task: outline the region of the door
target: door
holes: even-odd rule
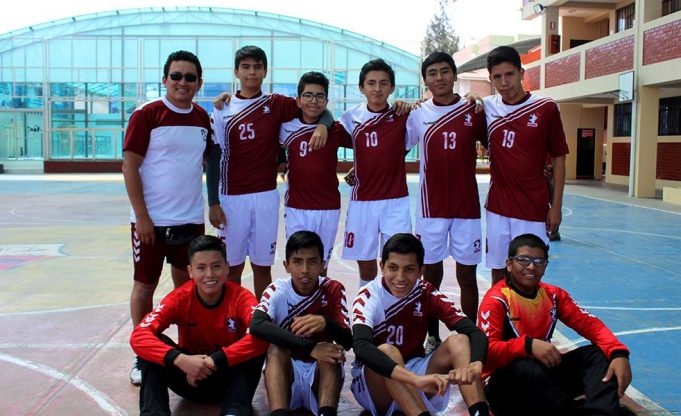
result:
[[[577,170],[576,174],[577,178],[586,179],[593,179],[594,177],[595,138],[595,134],[596,130],[593,128],[579,128],[577,138]]]

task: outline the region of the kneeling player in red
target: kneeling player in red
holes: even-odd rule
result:
[[[266,289],[254,314],[250,333],[271,343],[267,356],[267,363],[264,373],[271,416],[289,415],[289,409],[305,408],[320,416],[336,416],[340,391],[343,381],[344,349],[349,349],[353,343],[349,327],[345,294],[343,285],[334,279],[320,276],[324,266],[323,258],[324,248],[320,236],[310,231],[298,231],[291,235],[286,245],[286,259],[283,264],[292,277],[276,280]]]
[[[632,378],[628,350],[601,321],[577,305],[567,292],[561,288],[541,282],[548,262],[548,248],[543,239],[533,234],[522,234],[511,241],[506,262],[507,278],[494,285],[486,294],[479,308],[478,325],[486,331],[490,348],[484,376],[487,383],[486,390],[491,406],[496,416],[533,415],[567,416],[575,414],[604,415],[618,415],[618,397],[622,396]],[[562,353],[550,342],[558,319],[593,344]],[[579,410],[575,409],[575,397],[585,394],[586,398]]]
[[[195,400],[221,403],[221,415],[252,416],[251,403],[259,381],[267,344],[247,333],[257,301],[251,292],[232,282],[227,282],[228,266],[225,260],[225,247],[217,237],[203,235],[193,240],[188,249],[189,263],[188,270],[191,280],[167,295],[155,309],[134,329],[130,339],[131,346],[140,358],[139,363],[142,373],[142,383],[140,393],[140,415],[170,415],[168,388],[183,397]],[[174,323],[178,327],[179,341],[177,345],[162,332]]]
[[[383,414],[387,416],[398,410],[408,415],[427,415],[445,410],[449,400],[449,383],[457,384],[471,415],[486,416],[488,411],[480,378],[487,349],[487,338],[447,297],[421,278],[424,268],[424,250],[420,241],[411,234],[396,234],[388,240],[383,248],[381,261],[382,279],[376,279],[362,288],[353,302],[353,348],[358,359],[352,367],[352,390],[357,401],[374,415]],[[423,347],[428,321],[437,318],[459,334],[449,336],[433,353],[425,356]]]

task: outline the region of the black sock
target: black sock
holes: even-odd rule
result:
[[[289,412],[289,409],[279,409],[272,411],[270,414],[270,416],[288,416]]]
[[[429,411],[426,411],[421,413],[417,416],[431,416],[431,413]]]
[[[472,416],[489,416],[489,408],[486,402],[482,401],[484,402],[479,402],[474,404],[468,408],[469,414]]]
[[[442,341],[439,335],[439,320],[437,319],[432,319],[428,321],[428,335],[430,336],[434,336],[438,341]]]
[[[331,407],[329,406],[325,406],[318,409],[318,416],[337,416],[337,408]]]

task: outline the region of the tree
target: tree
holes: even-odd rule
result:
[[[429,24],[424,38],[421,44],[421,52],[423,57],[428,56],[431,52],[440,51],[448,53],[452,55],[458,50],[459,37],[455,34],[450,22],[446,9],[448,5],[453,3],[457,0],[438,0],[439,4],[439,11],[434,15]]]

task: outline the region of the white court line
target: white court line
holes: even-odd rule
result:
[[[681,240],[681,236],[651,233],[636,231],[617,229],[600,228],[586,227],[568,226],[564,226],[561,228],[568,229],[594,231],[615,232],[639,235],[643,235],[657,237]]]
[[[634,311],[681,311],[681,307],[654,307],[650,308],[642,307],[619,307],[597,306],[588,306],[580,304],[580,307],[587,310],[593,309],[596,310],[611,310]]]
[[[681,331],[681,326],[675,326],[673,327],[656,327],[639,329],[635,330],[631,330],[616,332],[613,334],[616,336],[632,335],[649,333],[660,332]],[[580,338],[573,340],[567,340],[566,343],[561,342],[558,348],[569,348],[577,345],[582,343],[589,342],[584,338]]]
[[[337,264],[338,263],[345,268],[353,272],[359,272],[358,268],[351,265],[352,263],[347,262],[341,257],[340,250],[341,245],[335,243],[332,253],[333,254],[332,258],[336,260]]]
[[[104,411],[111,415],[116,415],[124,416],[128,413],[115,403],[105,394],[97,389],[93,386],[77,377],[68,375],[53,368],[28,360],[21,359],[4,353],[0,353],[0,360],[41,373],[47,376],[63,381],[90,396],[97,404]]]
[[[66,344],[50,343],[0,343],[0,349],[34,349],[38,350],[40,349],[57,350],[61,349],[74,350],[80,349],[84,350],[101,349],[99,350],[116,349],[123,349],[130,350],[130,344],[122,342],[100,342],[98,343],[64,343]]]
[[[677,215],[681,215],[680,212],[671,211],[658,208],[644,206],[631,203],[618,201],[602,198],[580,194],[572,193],[565,192],[565,194],[580,197],[597,200],[599,201],[612,203],[617,204],[634,207],[652,210]]]
[[[22,312],[0,313],[0,317],[13,316],[26,316],[43,314],[58,313],[70,312],[75,311],[92,309],[99,308],[104,308],[114,306],[129,305],[128,301],[124,302],[107,304],[94,305],[88,306],[72,307],[53,309]]]

